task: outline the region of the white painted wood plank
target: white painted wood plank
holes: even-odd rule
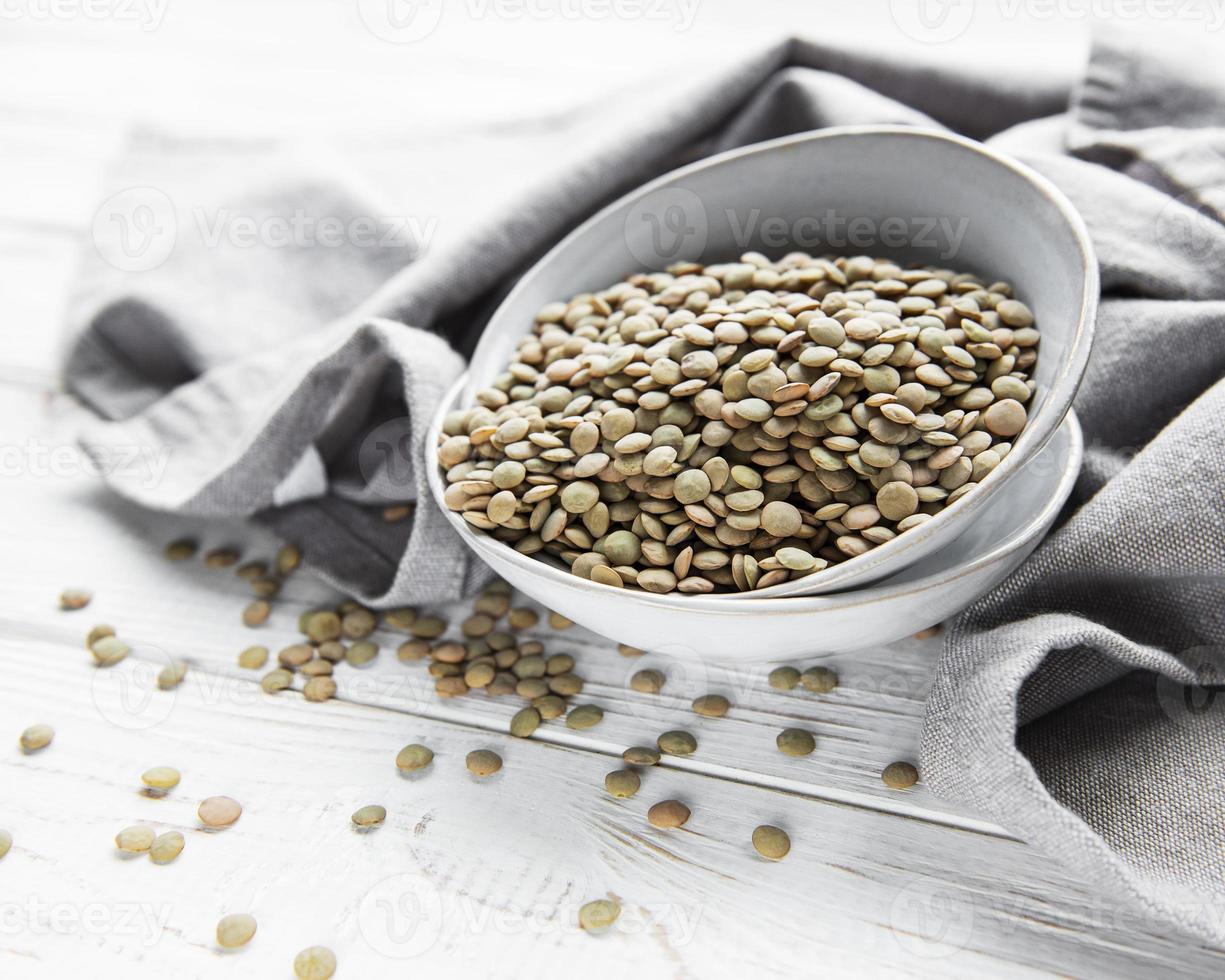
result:
[[[1018,843],[673,770],[647,770],[638,798],[612,801],[599,786],[609,761],[599,755],[340,702],[311,706],[293,694],[265,696],[250,682],[218,690],[193,674],[176,692],[146,692],[161,707],[140,716],[130,710],[152,679],[141,663],[130,660],[111,670],[92,669],[82,647],[6,633],[0,640],[7,681],[0,689],[0,714],[12,729],[37,720],[56,726],[56,741],[40,754],[0,753],[3,825],[14,834],[15,848],[0,866],[4,889],[0,968],[5,976],[283,976],[296,949],[319,942],[336,950],[345,976],[519,976],[584,970],[598,976],[730,976],[865,975],[1020,976],[1037,970],[1089,976],[1206,975],[1225,966],[1223,956],[1152,935],[1147,925],[1064,877],[1056,867]],[[185,833],[188,845],[177,863],[162,867],[116,856],[111,840],[119,828],[139,821]],[[627,908],[622,931],[597,939],[573,927],[578,904],[609,893]],[[252,911],[261,928],[248,950],[223,956],[211,944],[215,921],[231,911]],[[199,798],[228,793],[245,805],[240,822],[223,832],[204,833],[193,816]],[[795,846],[786,862],[762,862],[747,847],[752,827],[763,820],[787,827]],[[667,796],[686,800],[694,814],[684,831],[661,832],[645,824],[646,807]],[[433,768],[413,780],[397,776],[391,760],[406,741],[425,741],[438,753]],[[180,767],[185,779],[166,799],[148,799],[138,787],[144,767],[170,764]],[[493,748],[505,758],[504,771],[483,784],[463,771],[462,756],[475,748]],[[368,835],[348,827],[348,813],[369,801],[388,806],[388,824]]]

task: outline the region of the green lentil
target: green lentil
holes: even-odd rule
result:
[[[142,825],[137,825],[125,828],[116,835],[115,843],[118,850],[130,853],[143,853],[149,851],[155,839],[156,835],[152,828]]]
[[[269,648],[262,646],[252,646],[243,650],[238,656],[238,665],[245,669],[260,669],[266,665],[269,655]]]
[[[122,661],[130,652],[128,645],[113,635],[105,635],[95,640],[89,648],[97,665],[101,667],[110,667]]]
[[[198,808],[198,816],[200,820],[206,827],[215,828],[228,827],[237,821],[241,815],[242,809],[241,805],[231,798],[223,796],[216,796],[207,798],[201,802]]]
[[[79,589],[67,589],[60,593],[59,604],[61,609],[67,611],[73,611],[81,609],[88,605],[92,599],[92,593]]]
[[[297,980],[329,980],[335,973],[337,966],[337,961],[333,952],[325,947],[319,946],[313,946],[299,952],[295,958],[293,966]]]
[[[267,622],[271,612],[271,604],[264,600],[257,600],[248,604],[244,609],[242,615],[242,621],[245,626],[252,628],[257,627]]]
[[[400,750],[395,761],[397,767],[400,771],[409,772],[418,771],[430,765],[435,757],[433,751],[424,745],[414,743],[406,746]]]
[[[280,576],[287,576],[293,572],[300,566],[302,558],[302,551],[297,545],[290,543],[279,548],[275,556],[274,563],[276,571]]]
[[[486,777],[499,771],[503,765],[501,757],[496,753],[490,750],[474,750],[466,755],[466,767],[474,775],[480,777]]]
[[[266,693],[272,693],[287,689],[292,686],[293,677],[291,672],[283,668],[279,668],[271,671],[262,678],[260,683],[262,690]]]
[[[640,670],[631,676],[630,683],[631,689],[639,693],[656,694],[662,690],[666,680],[665,676],[661,671],[653,669]]]
[[[685,804],[676,800],[667,800],[654,804],[649,808],[647,816],[648,820],[653,826],[663,829],[671,829],[683,826],[691,816],[691,811]]]
[[[336,613],[329,610],[313,613],[307,620],[305,633],[310,640],[316,643],[321,643],[327,641],[338,640],[342,634],[341,622],[340,618]]]
[[[653,766],[659,763],[661,756],[660,751],[652,747],[642,746],[633,746],[628,748],[622,753],[622,757],[625,762],[633,765],[648,766]]]
[[[584,730],[592,728],[603,720],[604,714],[603,709],[596,705],[586,704],[573,707],[566,716],[565,721],[567,727],[576,730]]]
[[[54,730],[51,726],[43,724],[36,724],[27,728],[22,732],[19,740],[22,750],[27,753],[39,751],[48,746],[54,738]]]
[[[755,850],[762,856],[768,859],[777,861],[783,859],[789,853],[791,845],[789,836],[780,828],[769,825],[762,825],[755,828],[752,834],[752,843]]]
[[[811,732],[800,729],[790,728],[780,732],[776,739],[777,748],[785,755],[796,757],[810,755],[815,749],[815,739]]]
[[[235,913],[224,916],[218,923],[216,927],[216,939],[219,946],[229,949],[245,946],[255,935],[257,928],[257,923],[253,916],[245,913]]]
[[[183,834],[177,831],[168,831],[157,836],[150,847],[149,854],[151,861],[156,864],[163,865],[173,862],[182,851],[185,845],[185,839]]]
[[[173,561],[182,561],[190,559],[196,554],[198,547],[197,541],[190,539],[178,539],[167,545],[164,552],[166,559]]]
[[[586,931],[602,930],[610,927],[618,920],[621,910],[620,906],[615,900],[601,899],[585,903],[579,910],[578,919],[580,927]]]
[[[771,687],[781,690],[792,690],[800,683],[801,672],[792,666],[781,666],[772,670],[769,675],[768,680]]]
[[[379,826],[384,823],[388,812],[383,806],[374,804],[361,807],[351,815],[351,821],[358,828],[370,828]]]
[[[520,710],[512,717],[509,727],[511,735],[521,738],[529,738],[541,724],[542,716],[537,708],[529,706]]]
[[[375,660],[379,653],[379,647],[377,643],[367,640],[359,640],[350,646],[345,655],[346,662],[355,667],[367,666]]]
[[[820,666],[815,666],[807,669],[802,673],[800,680],[802,685],[809,691],[824,694],[833,691],[838,685],[838,675],[831,669]]]
[[[881,778],[885,785],[892,789],[910,789],[918,782],[919,774],[915,766],[908,762],[900,761],[889,764],[883,771]]]
[[[700,696],[692,702],[692,710],[699,715],[707,717],[724,717],[730,709],[730,703],[725,696],[714,694]]]
[[[690,733],[682,730],[674,730],[665,732],[658,736],[657,743],[660,751],[666,754],[678,756],[687,756],[693,754],[697,748],[696,738]]]
[[[178,785],[182,776],[176,768],[165,766],[160,766],[146,770],[141,777],[142,782],[149,788],[157,790],[167,790],[172,789]]]

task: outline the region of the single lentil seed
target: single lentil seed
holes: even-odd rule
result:
[[[179,539],[168,544],[165,549],[165,557],[172,561],[182,561],[190,559],[196,554],[198,547],[197,542],[191,539]]]
[[[262,646],[252,646],[243,650],[238,656],[238,665],[245,669],[260,669],[266,665],[269,655],[269,648]]]
[[[97,665],[101,667],[108,667],[113,666],[125,659],[130,651],[128,645],[112,635],[105,635],[95,640],[89,648]]]
[[[815,739],[812,733],[801,729],[789,728],[780,732],[776,739],[777,748],[785,755],[796,757],[810,755],[815,749]]]
[[[424,745],[415,743],[406,746],[398,753],[395,762],[398,769],[405,772],[411,772],[418,771],[430,765],[435,757],[433,751]]]
[[[172,789],[178,785],[181,779],[181,774],[176,768],[165,766],[160,766],[146,770],[141,777],[142,781],[147,787],[158,790],[167,790]]]
[[[269,618],[271,611],[271,604],[263,599],[250,602],[244,609],[242,615],[242,621],[245,626],[253,628],[264,624]]]
[[[601,899],[586,903],[579,910],[578,919],[580,927],[586,931],[602,930],[611,926],[618,920],[621,910],[620,905],[615,901],[607,899]]]
[[[277,668],[264,675],[260,682],[262,690],[266,693],[272,693],[287,689],[292,686],[293,678],[291,671],[282,668]]]
[[[772,670],[767,678],[771,687],[781,690],[792,690],[799,684],[801,677],[800,671],[790,666],[780,666]]]
[[[156,835],[152,828],[142,825],[136,825],[122,829],[116,836],[115,841],[116,847],[121,851],[132,853],[143,853],[149,851],[154,842]]]
[[[325,947],[319,946],[314,946],[303,950],[297,954],[293,964],[295,975],[299,980],[329,980],[334,975],[337,968],[337,961],[333,952]]]
[[[653,766],[659,763],[661,756],[660,751],[652,747],[644,746],[633,746],[626,749],[622,754],[622,758],[626,763],[644,766]]]
[[[474,775],[480,777],[486,777],[499,771],[502,767],[502,759],[498,754],[490,750],[474,750],[466,755],[466,767]]]
[[[215,828],[228,827],[238,820],[242,812],[241,805],[236,801],[226,796],[216,796],[204,799],[198,807],[198,816],[200,820],[206,827]]]
[[[370,828],[379,826],[384,823],[388,812],[383,806],[371,804],[361,807],[351,815],[351,820],[355,826],[361,828]]]
[[[752,836],[752,843],[755,850],[762,856],[768,859],[777,861],[783,859],[789,853],[791,845],[789,836],[780,828],[770,825],[761,825],[754,829]]]
[[[638,773],[629,769],[610,771],[605,778],[605,787],[609,794],[618,798],[628,798],[634,796],[639,790],[641,783]]]
[[[711,694],[700,696],[692,702],[692,710],[699,715],[707,717],[724,717],[730,709],[730,701],[723,695]]]
[[[19,740],[22,750],[27,753],[36,752],[48,746],[54,738],[54,730],[51,726],[43,724],[37,724],[29,727],[22,732]]]
[[[661,671],[653,669],[640,670],[631,676],[630,683],[631,689],[639,693],[656,694],[662,690],[666,680],[665,676]]]
[[[910,789],[918,782],[919,775],[915,766],[908,762],[900,761],[889,764],[882,772],[881,778],[885,785],[892,789]]]
[[[693,754],[697,748],[696,738],[689,732],[681,730],[673,730],[662,733],[656,740],[660,751],[666,754],[678,756],[687,756]]]
[[[537,708],[530,706],[522,709],[513,716],[509,724],[510,735],[521,738],[528,738],[534,733],[541,723],[542,718],[541,714]]]
[[[663,829],[671,829],[683,826],[691,816],[691,810],[683,803],[676,800],[667,800],[654,804],[649,808],[647,816],[648,820],[653,826]]]
[[[586,704],[573,707],[566,716],[565,721],[566,726],[574,730],[588,730],[603,721],[604,714],[603,709],[596,705]]]
[[[169,831],[157,836],[150,847],[149,854],[151,861],[156,864],[163,865],[173,862],[182,851],[185,845],[185,839],[182,833],[175,831]]]
[[[59,599],[60,609],[68,611],[72,611],[81,609],[88,605],[92,599],[92,593],[85,590],[75,589],[66,589],[60,595]]]
[[[838,686],[838,675],[831,669],[821,666],[808,667],[801,675],[800,681],[804,688],[812,692],[824,694],[831,692]]]
[[[219,946],[229,949],[238,948],[246,945],[255,935],[257,928],[257,923],[253,916],[246,913],[233,913],[221,918],[216,927],[216,939]]]

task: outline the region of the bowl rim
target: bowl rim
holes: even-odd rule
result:
[[[551,585],[596,595],[608,592],[661,609],[675,611],[688,607],[697,612],[737,616],[753,611],[774,615],[816,612],[851,608],[946,586],[1001,561],[1027,545],[1053,521],[1066,502],[1080,473],[1084,450],[1083,431],[1075,411],[1069,410],[1058,429],[1068,431],[1067,459],[1042,506],[1031,518],[992,548],[953,568],[938,570],[917,580],[896,582],[889,578],[866,588],[825,595],[763,597],[748,605],[725,594],[695,595],[656,594],[643,591],[624,591],[579,577],[517,551],[499,541],[480,534],[442,504],[442,478],[438,466],[429,466],[428,481],[435,502],[450,524],[470,542],[470,546],[479,556],[486,550]],[[459,395],[467,375],[457,380],[448,393],[445,405],[451,404]]]
[[[872,550],[813,575],[836,579],[824,572],[848,569],[869,574],[881,565],[891,563],[933,537],[948,533],[960,518],[977,512],[995,492],[1045,446],[1070,410],[1071,404],[1082,380],[1092,345],[1100,287],[1098,265],[1086,224],[1068,198],[1050,180],[1022,162],[964,136],[931,128],[871,124],[830,127],[751,144],[708,156],[636,186],[580,223],[537,260],[518,280],[490,316],[486,329],[531,285],[532,278],[571,246],[571,242],[593,225],[662,187],[673,185],[688,176],[736,160],[769,153],[787,147],[827,140],[872,136],[888,136],[937,142],[983,157],[1029,183],[1054,206],[1066,222],[1080,255],[1083,287],[1076,324],[1069,337],[1068,354],[1046,388],[1046,401],[1014,444],[1013,449],[988,477],[990,493],[965,495],[916,528]],[[765,602],[774,599],[816,598],[812,596],[786,594],[801,578],[755,592],[684,596],[685,602],[698,602],[711,609],[716,601]],[[465,392],[473,382],[470,370],[447,392],[434,417],[431,434],[441,430],[441,422],[461,392]],[[828,593],[862,591],[864,587],[840,585],[834,580]],[[461,519],[455,519],[475,542],[479,535]],[[437,505],[446,512],[439,493],[435,493]],[[599,583],[587,583],[599,589],[614,589]],[[431,471],[438,470],[432,459],[426,460]]]

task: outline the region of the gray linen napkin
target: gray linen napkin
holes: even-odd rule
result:
[[[922,758],[923,775],[935,790],[979,809],[1158,919],[1225,945],[1219,865],[1224,839],[1225,728],[1210,692],[1184,690],[1221,663],[1225,464],[1215,424],[1225,407],[1225,347],[1218,338],[1225,313],[1222,140],[1213,120],[1225,119],[1225,85],[1181,48],[1171,55],[1115,39],[1098,42],[1075,98],[1058,78],[1010,79],[902,63],[791,41],[651,97],[575,130],[574,145],[587,146],[502,213],[419,255],[403,234],[321,248],[307,240],[269,248],[208,240],[201,228],[225,206],[245,215],[352,219],[392,213],[356,181],[341,183],[282,160],[273,148],[142,137],[112,178],[121,208],[113,226],[95,222],[96,245],[74,311],[65,382],[100,418],[83,440],[98,455],[139,446],[167,461],[160,479],[118,467],[106,475],[117,491],[148,506],[196,514],[257,516],[289,539],[311,538],[310,561],[328,580],[374,605],[453,598],[483,575],[431,506],[424,482],[424,430],[431,408],[458,373],[490,306],[519,269],[600,204],[656,173],[713,151],[831,124],[880,122],[946,126],[1018,153],[1062,187],[1084,213],[1099,252],[1104,294],[1096,349],[1077,405],[1090,448],[1071,517],[1012,579],[954,623],[931,695]],[[153,268],[134,233],[165,226],[179,229],[168,256]],[[385,525],[378,510],[399,501],[419,503],[411,523]]]

